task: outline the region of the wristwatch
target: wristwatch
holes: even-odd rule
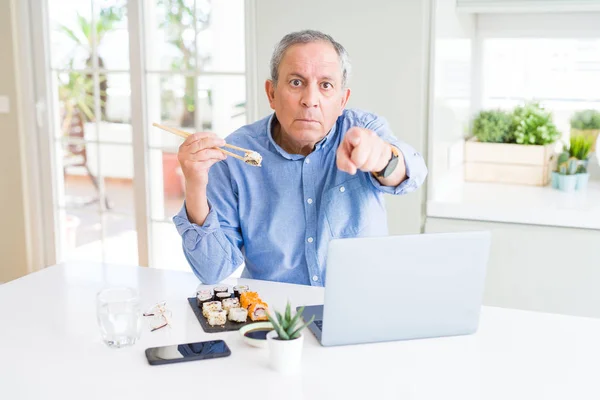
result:
[[[392,153],[392,155],[385,168],[380,171],[374,173],[375,177],[380,178],[387,178],[393,173],[397,166],[399,161],[399,150],[395,146],[391,145],[390,146]]]

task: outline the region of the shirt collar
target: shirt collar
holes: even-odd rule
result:
[[[296,160],[305,158],[305,156],[298,154],[291,154],[287,152],[277,144],[273,138],[272,131],[272,126],[275,119],[276,121],[276,116],[274,112],[268,120],[267,126],[267,130],[268,138],[278,153],[285,158],[292,160]],[[316,143],[315,148],[311,154],[319,150],[325,146],[329,143],[332,142],[332,138],[335,134],[337,126],[337,119],[333,126],[327,134],[323,139]]]

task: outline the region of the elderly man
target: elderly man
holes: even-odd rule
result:
[[[329,35],[307,30],[286,35],[276,47],[271,60],[271,78],[265,82],[266,93],[274,113],[254,123],[244,126],[227,137],[228,143],[258,152],[263,156],[262,167],[249,166],[216,150],[227,142],[212,133],[196,133],[188,137],[179,149],[178,157],[186,179],[186,196],[182,209],[173,219],[182,238],[184,254],[201,282],[212,284],[226,278],[245,262],[243,277],[318,286],[324,285],[328,241],[334,238],[388,235],[383,193],[402,195],[415,190],[423,183],[428,171],[420,154],[393,135],[385,120],[369,112],[344,108],[351,94],[347,84],[350,66],[346,50]]]

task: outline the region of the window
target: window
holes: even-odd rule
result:
[[[521,38],[487,38],[483,40],[482,87],[482,107],[508,109],[527,100],[539,100],[548,110],[552,111],[555,124],[562,133],[564,139],[568,139],[570,128],[569,120],[575,111],[586,109],[600,109],[600,39],[591,39]]]
[[[136,265],[140,254],[153,267],[190,270],[181,250],[181,240],[170,218],[181,208],[184,196],[183,178],[175,155],[182,139],[151,127],[152,121],[190,131],[213,131],[224,137],[246,123],[245,18],[244,1],[174,0],[150,0],[141,2],[124,0],[46,0],[46,7],[41,7],[31,0],[31,6],[42,11],[35,16],[34,25],[49,27],[34,38],[45,54],[36,55],[35,62],[44,66],[44,75],[37,78],[49,82],[50,98],[38,99],[50,109],[50,126],[41,133],[51,139],[43,150],[51,155],[54,165],[41,166],[53,171],[52,184],[53,215],[57,228],[57,262],[68,260],[100,261]],[[143,33],[141,46],[132,47],[131,27]],[[140,121],[142,112],[147,117],[142,131],[134,131],[132,121]],[[146,94],[138,108],[134,107],[135,90]],[[145,214],[141,232],[137,210],[143,205]],[[138,82],[143,87],[132,87],[132,82]]]
[[[585,163],[590,179],[586,189],[567,194],[553,187],[551,174],[558,156],[549,151],[536,159],[535,148],[526,149],[529,155],[520,158],[522,147],[474,144],[471,137],[473,121],[480,111],[499,108],[510,111],[528,101],[536,101],[552,113],[553,121],[561,135],[560,141],[569,143],[570,121],[576,111],[591,109],[600,110],[600,13],[482,13],[478,14],[457,12],[455,1],[439,0],[436,4],[432,66],[432,83],[429,134],[429,163],[427,216],[447,218],[597,229],[597,224],[589,223],[596,207],[599,193],[597,155]],[[562,150],[561,143],[556,143],[555,150]],[[490,120],[499,116],[489,116]]]

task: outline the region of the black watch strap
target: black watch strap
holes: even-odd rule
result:
[[[395,147],[396,146],[390,145],[392,153],[392,155],[385,168],[380,171],[373,174],[378,178],[381,177],[386,178],[392,174],[396,168],[399,161],[399,150]]]

